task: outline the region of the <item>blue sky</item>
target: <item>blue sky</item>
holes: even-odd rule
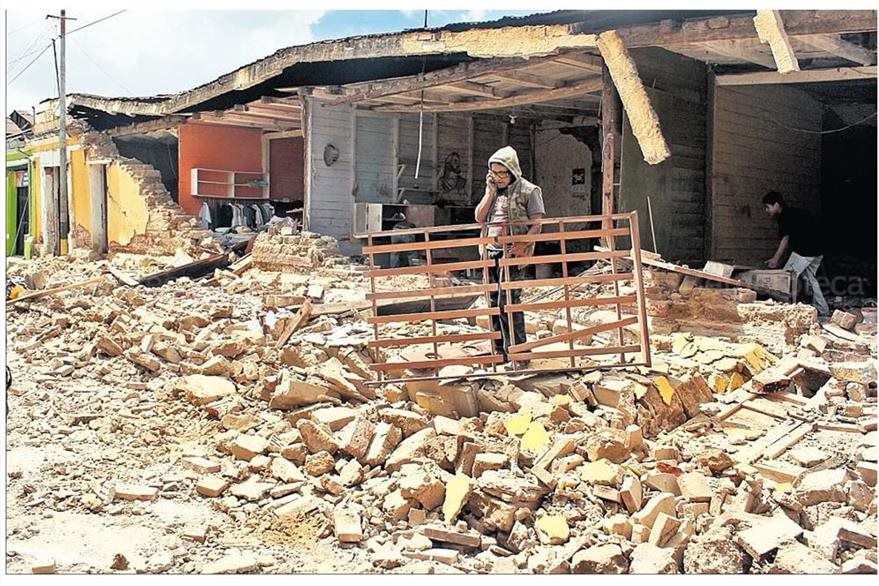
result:
[[[67,52],[67,91],[108,96],[144,96],[183,91],[211,81],[224,74],[288,46],[356,35],[396,31],[423,26],[424,10],[338,11],[217,10],[209,11],[185,10],[139,10],[135,7],[69,36]],[[6,11],[6,113],[13,109],[29,109],[43,99],[57,96],[52,49],[40,53],[57,33],[57,21],[44,19],[48,12],[59,13],[46,6],[42,11]],[[492,20],[506,16],[532,14],[537,10],[429,10],[428,25],[434,27],[454,22]],[[67,15],[79,19],[69,24],[68,31],[122,10],[112,5],[86,10],[67,5]]]

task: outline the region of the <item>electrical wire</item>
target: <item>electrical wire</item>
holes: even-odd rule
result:
[[[82,52],[92,64],[108,78],[112,82],[121,88],[129,94],[133,94],[134,92],[108,74],[100,64],[86,51],[84,46],[79,43],[70,43],[75,46],[76,46],[78,50]]]
[[[876,116],[878,112],[873,112],[867,116],[853,123],[840,128],[828,130],[818,131],[800,128],[790,127],[770,117],[771,121],[779,126],[788,130],[802,133],[818,135],[830,134],[844,131],[861,124]]]
[[[72,30],[67,32],[66,34],[69,35],[93,25],[123,13],[128,10],[124,9],[112,14],[107,16],[91,22]]]
[[[25,47],[17,57],[7,60],[6,65],[7,69],[37,52],[41,50],[40,43],[51,39],[54,32],[50,23],[44,21],[40,23],[44,28],[28,42],[23,44]]]
[[[21,70],[6,83],[7,87],[13,83],[17,79],[39,59],[49,48],[53,46],[52,43],[48,43],[38,55]]]

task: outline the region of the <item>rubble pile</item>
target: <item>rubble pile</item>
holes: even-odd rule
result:
[[[255,266],[267,270],[282,271],[280,270],[325,267],[350,264],[350,259],[340,255],[334,238],[310,232],[286,233],[293,230],[289,228],[277,234],[262,233],[257,236],[252,251]]]
[[[791,344],[773,337],[775,350],[759,342],[679,333],[652,336],[653,366],[569,374],[468,379],[466,367],[450,380],[373,384],[367,345],[373,332],[350,302],[365,294],[361,270],[335,256],[331,243],[309,234],[260,236],[253,251],[268,259],[280,239],[295,253],[300,271],[273,273],[263,265],[239,275],[224,270],[199,283],[183,278],[156,289],[120,287],[111,277],[92,288],[17,306],[10,311],[7,332],[17,389],[10,396],[11,507],[57,515],[82,514],[119,519],[134,515],[164,536],[139,544],[119,544],[98,571],[252,572],[333,571],[548,573],[876,573],[876,350],[842,314],[833,323],[843,334],[810,322]],[[36,521],[24,514],[10,526],[9,566],[51,572],[57,565],[26,554]],[[69,452],[88,450],[80,462],[48,460],[40,469],[15,469],[16,451],[54,444]],[[385,357],[400,364],[397,375],[429,348],[409,346]],[[529,332],[552,333],[558,314],[528,315]],[[461,319],[439,326],[440,333],[464,332],[476,326]],[[429,326],[407,325],[396,332],[399,337],[428,335]],[[193,516],[162,521],[171,503]],[[58,561],[57,571],[94,569]],[[578,316],[578,324],[603,318],[591,311]]]

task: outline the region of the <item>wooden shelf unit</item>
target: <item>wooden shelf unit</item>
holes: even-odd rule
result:
[[[247,182],[266,178],[262,172],[255,172],[197,168],[191,168],[191,190],[194,197],[239,199],[269,199],[269,186],[252,185]]]

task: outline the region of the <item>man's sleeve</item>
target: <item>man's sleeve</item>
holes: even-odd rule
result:
[[[527,214],[529,218],[533,217],[536,214],[546,214],[542,194],[542,190],[540,187],[536,187],[530,195],[527,204]]]

